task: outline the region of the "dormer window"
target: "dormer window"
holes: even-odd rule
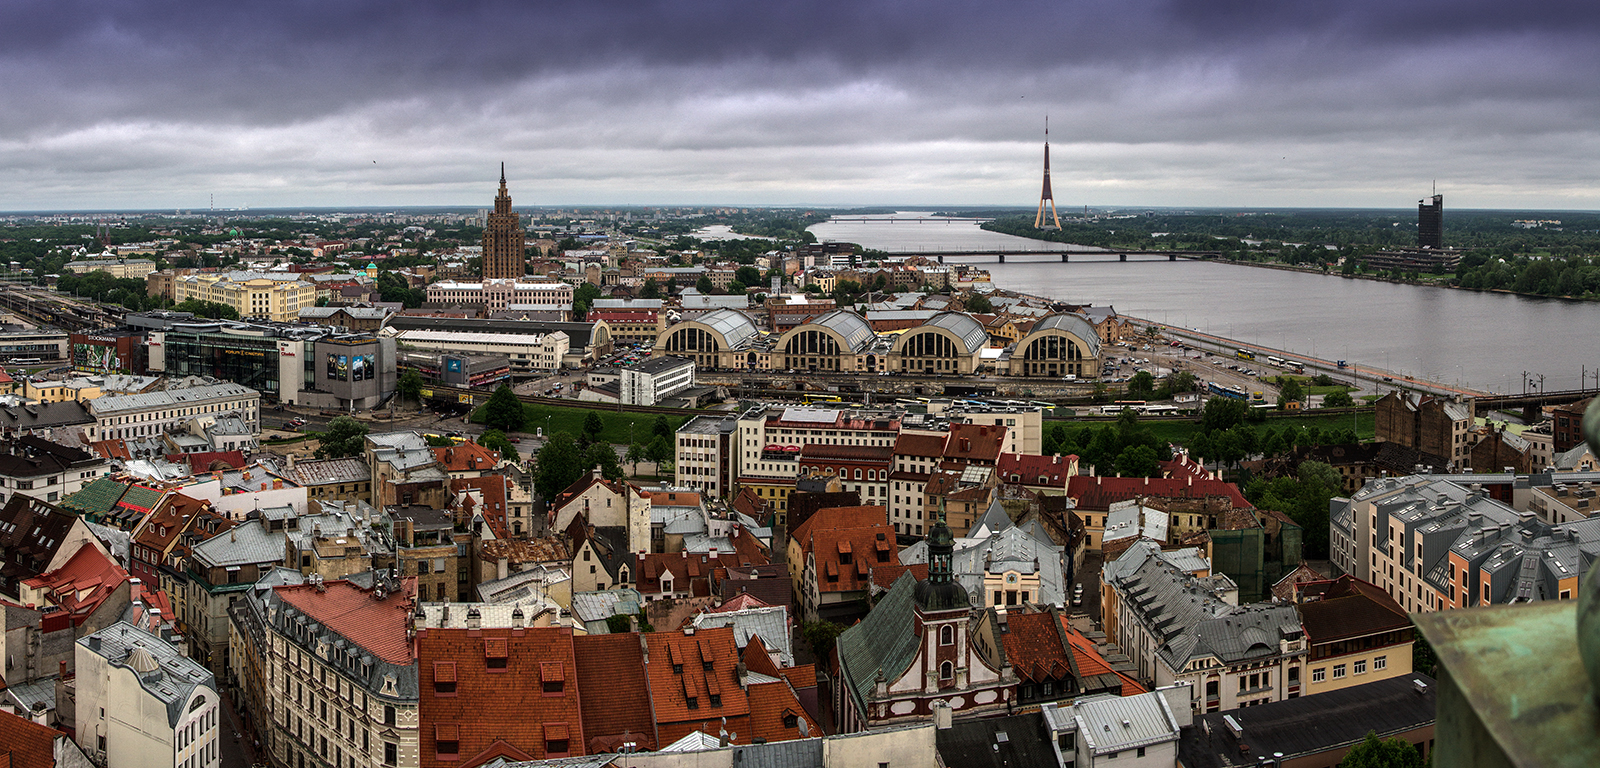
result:
[[[437,696],[452,696],[456,695],[457,683],[455,662],[434,662],[434,689]]]

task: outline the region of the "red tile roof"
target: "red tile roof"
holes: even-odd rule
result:
[[[1059,488],[1064,490],[1070,477],[1076,474],[1078,456],[1074,455],[1062,456],[1050,456],[1011,454],[1001,454],[997,467],[1001,482],[1021,484],[1027,486]]]
[[[1032,682],[1060,679],[1072,673],[1072,663],[1057,627],[1059,619],[1051,612],[1031,613],[1010,612],[1006,618],[1007,631],[1001,635],[1007,661],[1011,663],[1020,680]]]
[[[508,520],[508,498],[512,481],[503,475],[488,475],[483,477],[451,479],[450,490],[457,496],[452,501],[452,509],[458,511],[469,521],[474,512],[481,514],[497,538],[503,539],[512,537]]]
[[[276,594],[285,602],[384,661],[405,666],[414,662],[414,654],[406,632],[411,620],[406,598],[416,594],[416,577],[403,578],[402,593],[380,602],[373,598],[372,591],[343,580],[325,582],[320,590],[312,585],[294,585],[274,587]]]
[[[958,424],[950,425],[949,439],[943,454],[946,459],[952,459],[963,462],[991,465],[995,464],[1000,456],[1007,428],[999,425]]]
[[[652,505],[673,506],[701,506],[701,497],[700,493],[681,491],[643,491],[641,494],[651,499]]]
[[[714,558],[707,554],[690,554],[685,551],[674,553],[653,553],[636,555],[634,574],[637,582],[637,588],[641,593],[653,595],[664,591],[660,583],[664,574],[671,574],[672,592],[689,592],[696,597],[709,597],[711,593],[711,578],[715,569],[754,565],[754,563],[741,562],[740,555],[733,553],[720,554]]]
[[[1074,658],[1079,670],[1080,675],[1085,677],[1104,674],[1116,674],[1122,681],[1121,696],[1131,696],[1147,692],[1145,688],[1135,679],[1121,672],[1114,670],[1098,652],[1094,643],[1069,626],[1067,617],[1062,615],[1061,619],[1067,640],[1072,647]]]
[[[585,732],[588,736],[587,754],[615,752],[622,743],[633,740],[641,750],[655,750],[657,746],[655,725],[651,707],[644,705],[650,698],[640,635],[629,633],[579,636],[572,639]]]
[[[739,657],[733,629],[728,627],[698,629],[691,634],[676,632],[658,632],[646,634],[649,658],[647,665],[651,696],[660,739],[667,744],[709,724],[718,729],[723,718],[727,720],[727,730],[739,733],[748,744],[746,721],[750,712],[750,703],[737,678],[736,669]],[[719,696],[720,702],[714,703],[711,696]]]
[[[501,458],[499,452],[485,448],[473,442],[462,442],[453,446],[432,448],[435,459],[450,472],[484,471],[494,468]]]
[[[888,591],[901,574],[909,570],[917,581],[922,581],[928,579],[928,566],[925,562],[908,565],[891,564],[887,565],[875,565],[871,572],[873,585],[880,588],[884,591]]]
[[[770,607],[768,603],[746,593],[741,593],[719,606],[705,609],[704,613],[722,613],[760,607]]]
[[[1236,508],[1253,508],[1235,484],[1222,481],[1184,478],[1127,478],[1076,476],[1069,481],[1066,495],[1074,499],[1079,510],[1106,511],[1112,503],[1146,496],[1201,499],[1213,496],[1227,497]]]
[[[1316,645],[1408,628],[1411,624],[1408,615],[1390,595],[1375,585],[1347,575],[1327,582],[1308,584],[1301,591],[1303,602],[1299,606],[1302,621],[1309,643]]]
[[[750,714],[747,732],[740,732],[740,738],[760,738],[770,743],[822,735],[816,722],[806,713],[788,682],[781,680],[777,682],[750,684],[748,692]],[[806,721],[807,729],[803,736],[800,730],[800,720]]]
[[[935,435],[907,434],[903,433],[897,437],[894,448],[894,454],[899,455],[930,457],[939,457],[943,455],[946,437]]]
[[[23,585],[48,593],[51,603],[61,608],[71,616],[74,626],[80,626],[116,589],[129,580],[129,574],[96,546],[82,546],[59,568],[23,581]]]
[[[125,441],[121,439],[112,439],[90,443],[90,448],[104,458],[130,460],[132,456],[127,449]]]
[[[781,674],[780,669],[772,659],[769,651],[759,635],[753,633],[749,639],[741,657],[748,671],[778,678]]]
[[[420,765],[429,768],[441,766],[472,766],[501,754],[524,754],[533,760],[585,753],[586,743],[571,629],[549,627],[524,629],[424,629],[417,634]],[[569,750],[561,753],[546,753],[547,741],[558,728],[566,730]],[[443,760],[437,744],[454,737],[456,750]],[[435,681],[450,685],[449,691],[439,691]],[[491,662],[504,663],[500,669],[491,668]],[[466,755],[474,760],[461,762]]]
[[[829,528],[861,527],[884,523],[887,521],[887,508],[883,506],[869,506],[832,507],[818,510],[795,528],[790,535],[794,540],[803,541],[810,536],[813,531]]]
[[[755,519],[762,523],[770,511],[770,507],[766,499],[759,496],[755,489],[748,487],[741,487],[740,493],[731,501],[731,506],[737,511]]]
[[[215,451],[166,455],[167,460],[176,463],[187,464],[192,474],[200,474],[218,469],[243,469],[248,461],[241,450],[232,451]]]
[[[54,747],[55,739],[63,734],[51,728],[34,723],[23,717],[7,712],[0,712],[0,764],[10,768],[51,768],[55,767]]]
[[[893,527],[881,521],[874,526],[841,528],[833,527],[813,528],[807,537],[801,541],[801,555],[814,555],[817,590],[822,593],[847,592],[869,589],[872,583],[872,572],[875,568],[890,565],[899,565],[898,546]]]
[[[807,664],[793,667],[779,669],[779,675],[785,679],[797,690],[817,687],[816,665],[812,664]]]

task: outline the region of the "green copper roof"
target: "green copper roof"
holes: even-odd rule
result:
[[[866,698],[872,691],[879,669],[891,683],[902,675],[915,658],[919,640],[914,630],[914,608],[912,596],[917,580],[908,570],[898,578],[889,591],[872,609],[866,617],[840,635],[836,644],[842,674],[855,700],[858,711],[866,713]]]
[[[81,490],[62,499],[57,506],[63,509],[84,516],[98,516],[109,512],[117,503],[127,489],[127,485],[102,476],[84,486]]]

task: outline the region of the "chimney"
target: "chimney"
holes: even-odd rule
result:
[[[516,605],[511,615],[511,629],[522,629],[524,621],[524,614],[520,605]]]
[[[30,718],[33,722],[43,726],[49,727],[49,714],[44,701],[37,701],[32,705]]]
[[[497,579],[505,579],[509,577],[508,562],[508,558],[503,556],[497,559]]]
[[[480,611],[477,607],[473,607],[468,610],[466,621],[466,625],[469,630],[476,630],[481,628],[481,615]]]

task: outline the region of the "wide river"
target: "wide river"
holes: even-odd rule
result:
[[[1600,304],[1397,284],[1202,261],[1108,261],[1088,253],[1064,265],[1054,256],[1012,256],[1002,265],[992,257],[946,259],[976,263],[989,270],[997,287],[1079,303],[1113,306],[1119,313],[1180,325],[1246,342],[1331,359],[1341,359],[1438,382],[1497,392],[1522,392],[1524,371],[1548,390],[1578,389],[1586,368],[1589,387],[1596,387],[1595,372],[1600,366]],[[1061,248],[1055,244],[984,231],[972,222],[914,223],[927,213],[900,212],[895,223],[826,222],[809,228],[822,241],[847,241],[886,251]]]

